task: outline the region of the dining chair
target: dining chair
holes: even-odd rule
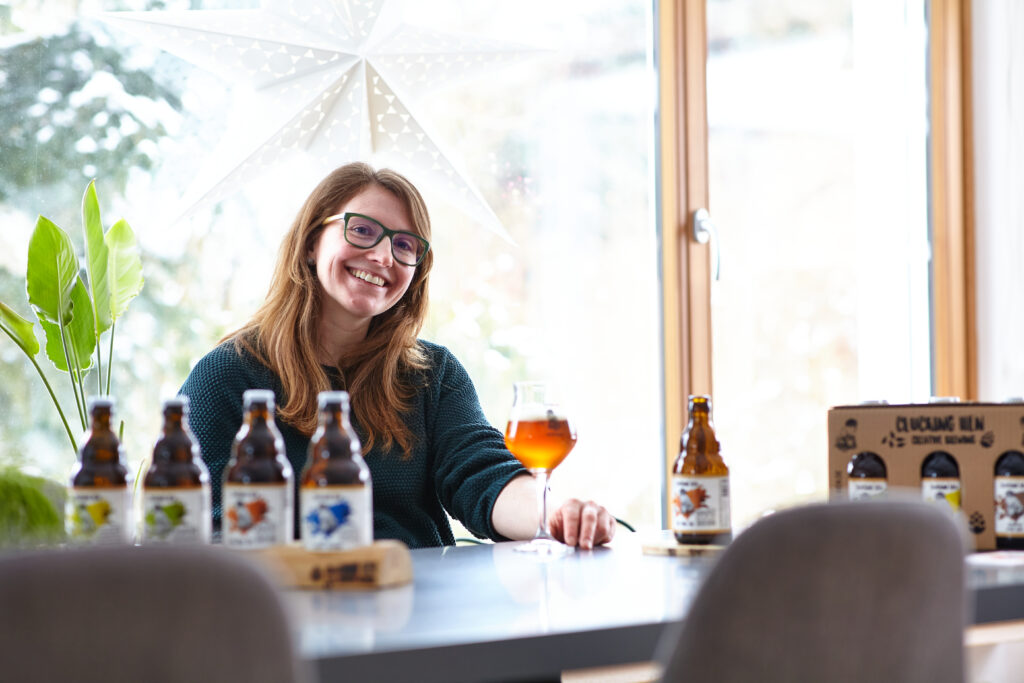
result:
[[[0,681],[74,681],[78,683],[111,683],[117,681],[145,681],[149,683],[191,683],[196,681],[290,683],[310,679],[297,659],[285,610],[273,584],[250,560],[218,547],[114,547],[9,553],[0,558]]]
[[[964,632],[968,612],[964,570],[965,532],[938,504],[898,500],[883,502],[843,502],[812,505],[781,511],[761,519],[739,535],[718,559],[687,611],[683,622],[660,643],[658,658],[664,665],[663,681],[879,683],[964,683]]]

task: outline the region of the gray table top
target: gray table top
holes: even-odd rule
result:
[[[680,622],[711,563],[709,559],[644,555],[642,545],[668,537],[665,532],[658,536],[619,533],[611,547],[576,552],[564,558],[546,561],[513,550],[518,542],[413,550],[414,582],[410,585],[377,591],[297,591],[289,594],[289,604],[298,629],[301,655],[316,665],[321,681],[366,680],[437,682],[556,679],[561,670],[651,661],[662,633]],[[967,576],[974,600],[973,623],[1024,618],[1024,562],[1022,554],[1001,562],[967,560]]]
[[[651,660],[659,635],[666,625],[680,620],[708,565],[708,560],[644,555],[637,537],[621,533],[611,547],[573,553],[565,557],[546,561],[514,550],[516,542],[413,550],[414,584],[372,592],[294,592],[289,597],[294,619],[300,624],[299,643],[303,657],[316,662],[322,681],[339,680],[435,681],[528,679],[556,675],[561,670]]]

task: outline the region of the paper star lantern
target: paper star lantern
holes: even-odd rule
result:
[[[225,198],[266,169],[301,149],[324,173],[347,161],[377,158],[440,190],[448,199],[505,239],[511,239],[485,200],[414,113],[413,94],[431,84],[464,79],[475,72],[520,58],[529,51],[518,47],[451,36],[382,21],[383,0],[265,0],[260,10],[201,10],[166,12],[109,12],[102,15],[104,21],[224,78],[227,82],[250,86],[237,89],[228,134],[183,198],[179,218]]]

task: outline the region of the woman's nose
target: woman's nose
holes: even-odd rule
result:
[[[393,262],[392,247],[390,238],[386,237],[369,249],[369,258],[385,267],[390,267]]]

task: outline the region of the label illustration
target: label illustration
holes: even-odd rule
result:
[[[672,507],[673,513],[673,531],[685,533],[697,532],[712,533],[724,533],[730,531],[729,480],[727,476],[711,476],[673,475]]]
[[[371,494],[368,486],[338,485],[313,488],[301,488],[300,493],[302,536],[304,546],[310,550],[344,550],[369,545],[373,542],[373,520]]]
[[[69,489],[66,507],[66,530],[73,542],[84,544],[107,544],[130,543],[132,539],[130,493],[127,487],[109,488],[73,487]]]
[[[202,488],[159,488],[157,489],[145,489],[143,495],[143,516],[142,539],[144,543],[168,543],[173,544],[208,543],[210,539],[211,520],[208,494]]]
[[[934,478],[924,478],[922,481],[922,498],[926,501],[937,501],[947,503],[954,511],[958,511],[961,506],[961,485],[959,479]]]
[[[848,496],[850,500],[862,500],[872,498],[884,494],[887,488],[887,481],[884,479],[850,477],[848,484]]]
[[[1024,536],[1024,477],[1015,477],[997,476],[994,481],[995,505],[995,532],[997,536]]]
[[[223,490],[223,505],[222,538],[224,546],[247,549],[262,548],[292,541],[293,516],[292,487],[287,483],[273,485],[237,484],[225,484]]]

